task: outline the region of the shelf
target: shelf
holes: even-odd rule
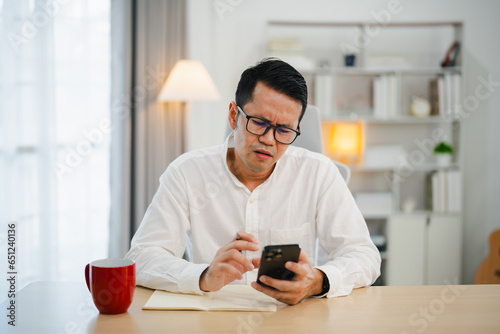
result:
[[[398,166],[389,167],[379,166],[373,166],[353,165],[349,165],[351,172],[393,172],[397,173],[399,169]],[[454,163],[444,166],[439,165],[432,163],[426,163],[418,166],[412,165],[413,170],[422,172],[423,171],[445,170],[448,169],[457,169],[460,167],[458,163]]]
[[[460,120],[459,118],[447,119],[440,116],[429,116],[420,118],[413,116],[402,116],[390,118],[379,118],[371,116],[354,116],[352,117],[336,117],[325,119],[322,121],[331,122],[352,122],[363,121],[367,123],[378,124],[420,124],[443,123],[457,122]]]
[[[407,212],[400,210],[392,212],[392,215],[397,216],[395,215],[402,216],[400,215],[407,216],[430,216],[428,215],[435,213],[430,210],[416,210],[409,212]]]
[[[381,167],[376,166],[370,167],[372,166],[352,165],[348,165],[349,169],[350,167],[351,172],[394,172],[396,169],[396,167],[387,167],[379,166]]]
[[[364,26],[381,25],[378,21],[357,21],[347,22],[349,21],[341,22],[327,22],[305,21],[269,21],[267,25],[274,26],[284,26],[307,27],[341,27]],[[394,27],[417,27],[440,26],[453,26],[458,27],[462,26],[462,22],[456,21],[442,21],[438,22],[434,21],[424,22],[418,21],[420,22],[392,22],[389,24],[384,24],[383,26],[387,28]]]
[[[447,68],[437,67],[412,68],[404,67],[374,67],[370,68],[356,67],[338,67],[340,68],[318,69],[307,71],[303,71],[304,75],[334,75],[371,76],[375,76],[387,74],[417,75],[442,75],[450,73],[461,73],[461,67],[451,67]]]
[[[371,68],[349,67],[340,67],[338,68],[322,69],[318,69],[307,71],[303,71],[303,75],[327,75],[336,76],[341,75],[364,76],[376,76],[386,74],[393,74],[398,71],[396,68]]]
[[[382,25],[377,22],[344,22],[270,21],[268,25],[268,41],[289,41],[290,61],[296,61],[311,88],[311,104],[316,105],[321,114],[322,127],[333,134],[332,123],[361,123],[363,131],[361,140],[365,159],[359,159],[371,165],[348,165],[352,173],[348,186],[372,234],[386,237],[385,244],[381,242],[381,256],[384,261],[382,268],[385,283],[392,284],[401,278],[408,279],[405,283],[425,282],[435,266],[438,272],[449,272],[456,276],[454,269],[448,265],[450,261],[444,261],[437,266],[435,259],[428,261],[426,248],[434,242],[440,245],[440,240],[453,234],[445,227],[449,220],[455,220],[454,226],[463,219],[461,213],[441,213],[423,209],[429,207],[429,194],[436,190],[428,185],[433,171],[461,170],[463,140],[462,121],[458,107],[464,98],[463,59],[463,24],[457,21],[403,22],[392,22]],[[446,140],[454,147],[453,163],[444,166],[438,165],[431,150],[440,140]],[[436,115],[419,118],[411,113],[413,96],[419,96],[428,100]],[[440,67],[446,52],[454,42],[460,42],[460,51],[453,67]],[[391,206],[368,196],[359,198],[359,194],[382,193],[391,194]],[[344,56],[349,53],[356,53],[355,66],[345,67]],[[323,137],[326,155],[339,156],[331,153],[328,141],[332,139],[327,132]],[[368,37],[372,42],[361,47],[357,43],[360,37]],[[376,38],[371,38],[376,26],[384,32]],[[450,240],[459,248],[461,238],[454,235]],[[345,160],[355,163],[355,158],[346,155]],[[401,208],[415,208],[419,210],[405,212]],[[450,205],[450,199],[446,198],[446,207]]]
[[[440,116],[429,116],[420,118],[413,116],[400,116],[396,118],[377,118],[373,117],[363,118],[366,122],[372,123],[389,124],[416,124],[437,123],[446,123],[451,121]],[[451,120],[454,121],[458,121],[458,118]]]
[[[415,171],[429,171],[440,170],[455,169],[459,169],[460,165],[457,163],[452,163],[448,165],[443,166],[435,163],[428,163],[418,166],[411,166],[413,167]]]
[[[452,217],[456,217],[460,216],[461,213],[457,212],[435,212],[431,210],[416,210],[409,212],[407,212],[400,210],[396,211],[392,211],[390,214],[386,215],[386,218],[390,218],[392,216],[428,216],[432,215],[435,216]],[[364,214],[363,217],[366,219],[377,219],[375,218],[366,218]]]
[[[399,72],[404,75],[438,75],[451,73],[455,74],[456,73],[458,74],[462,72],[462,71],[461,67],[448,67],[444,68],[438,67],[440,68],[415,68],[401,69]]]
[[[372,212],[374,213],[369,213],[361,212],[365,220],[386,219],[388,219],[391,215],[391,213],[378,213]]]

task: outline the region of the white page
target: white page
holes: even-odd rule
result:
[[[264,294],[259,292],[248,285],[227,285],[217,292],[213,294],[213,297],[211,301],[210,309],[213,310],[254,311],[276,311],[276,300]]]
[[[143,309],[188,310],[208,310],[210,306],[211,294],[203,295],[198,295],[175,293],[169,292],[162,290],[156,290],[149,299],[144,306]]]
[[[224,310],[229,311],[276,311],[277,307],[277,301],[270,297],[257,291],[250,286],[244,285],[227,285],[217,292],[200,295],[173,293],[162,290],[156,290],[143,307],[143,309],[168,310],[216,310],[220,311]]]

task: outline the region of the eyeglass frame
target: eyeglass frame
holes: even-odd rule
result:
[[[300,130],[300,126],[301,125],[297,126],[297,130],[292,129],[288,127],[281,125],[277,125],[277,126],[270,124],[270,122],[260,117],[254,116],[250,116],[245,113],[240,106],[236,105],[239,112],[240,112],[245,116],[247,120],[246,125],[246,131],[252,134],[260,137],[266,135],[271,128],[273,129],[273,136],[276,142],[280,143],[284,145],[291,145],[298,137],[301,133]],[[263,134],[256,134],[248,130],[248,124],[251,118],[260,119],[263,123],[264,121],[268,125]],[[296,134],[295,138],[289,143],[284,143],[280,141],[276,138],[276,129],[279,128],[284,128],[291,131],[295,132]]]

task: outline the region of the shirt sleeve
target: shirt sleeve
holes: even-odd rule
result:
[[[188,204],[185,180],[177,168],[171,164],[160,178],[160,185],[150,204],[140,225],[132,240],[130,250],[125,257],[136,261],[136,284],[155,289],[161,289],[174,292],[202,294],[199,285],[199,279],[203,271],[207,268],[209,264],[194,264],[181,258],[186,248],[186,234],[190,229]]]
[[[319,242],[328,255],[329,261],[323,265],[316,267],[327,275],[331,289],[325,296],[330,297],[347,296],[353,289],[371,285],[380,274],[381,258],[378,250],[371,240],[366,223],[353,197],[344,180],[332,162],[328,166],[320,179],[320,195],[317,207],[317,231],[319,238]]]

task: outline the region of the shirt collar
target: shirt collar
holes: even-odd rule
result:
[[[244,184],[241,183],[237,178],[229,169],[227,162],[227,152],[229,148],[234,148],[234,129],[226,139],[224,143],[222,152],[221,156],[222,162],[227,172],[230,176],[233,181],[236,185],[245,189],[249,191]],[[277,172],[280,166],[281,159],[287,154],[288,150],[286,150],[282,157],[276,162],[276,165],[270,176],[263,183],[259,185],[256,189],[258,189],[262,186],[268,183],[272,180],[274,176]]]

